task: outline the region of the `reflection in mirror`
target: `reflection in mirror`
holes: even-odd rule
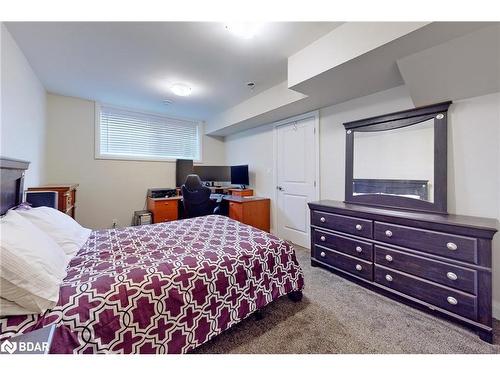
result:
[[[353,180],[353,195],[377,194],[399,196],[431,202],[434,202],[434,118],[414,125],[383,131],[354,131]]]

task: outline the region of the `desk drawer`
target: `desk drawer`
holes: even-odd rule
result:
[[[337,231],[364,237],[368,238],[372,238],[372,220],[360,219],[353,217],[326,213],[317,211],[313,211],[312,218],[312,224],[316,226],[331,229]]]
[[[477,239],[431,231],[396,225],[379,222],[375,222],[374,229],[374,235],[375,239],[380,241],[426,252],[452,259],[464,261],[472,263],[477,263]]]
[[[373,264],[357,258],[342,254],[336,251],[326,249],[319,246],[315,246],[315,258],[320,261],[327,264],[350,273],[356,276],[361,277],[368,280],[373,280]]]
[[[160,201],[155,201],[152,209],[154,222],[158,223],[170,221],[178,219],[178,200],[158,200]]]
[[[64,194],[65,196],[65,209],[70,209],[73,205],[73,197],[70,191],[69,191]]]
[[[334,250],[353,256],[371,261],[373,258],[373,245],[367,242],[353,239],[339,235],[325,232],[320,230],[314,229],[314,243],[328,248]]]
[[[389,268],[382,267],[375,264],[374,278],[376,283],[380,284],[430,304],[444,309],[473,320],[477,320],[477,297],[460,291],[438,285]]]
[[[375,246],[375,263],[398,270],[454,288],[462,290],[471,294],[476,294],[476,271],[471,269],[452,265],[442,262],[429,259],[424,257],[413,255],[379,246]]]

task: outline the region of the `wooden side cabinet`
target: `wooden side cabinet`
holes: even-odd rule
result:
[[[270,233],[270,199],[266,198],[252,197],[244,197],[231,195],[224,198],[229,204],[229,216],[230,218],[252,226]]]
[[[58,210],[67,214],[73,218],[75,218],[76,200],[76,192],[79,185],[77,184],[48,184],[43,186],[31,187],[26,190],[31,191],[54,191],[58,193]]]
[[[253,196],[254,194],[253,189],[228,189],[229,194],[235,196]]]
[[[148,197],[147,202],[147,208],[153,215],[153,222],[154,224],[176,220],[178,220],[179,216],[179,202],[182,198],[181,197],[159,198],[154,198]]]

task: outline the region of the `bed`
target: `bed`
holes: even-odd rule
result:
[[[210,215],[202,217],[160,224],[96,231],[92,232],[88,240],[68,265],[66,277],[61,285],[59,299],[56,307],[40,315],[21,315],[0,318],[0,339],[27,332],[52,324],[56,325],[50,353],[187,353],[239,322],[278,298],[287,295],[295,301],[300,300],[304,283],[302,271],[297,261],[292,245],[272,235],[223,216]],[[14,174],[17,180],[9,185],[19,190],[19,174]],[[5,203],[2,190],[2,209],[15,205]],[[15,192],[10,197],[19,200],[19,194]]]

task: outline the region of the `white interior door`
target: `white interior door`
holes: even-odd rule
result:
[[[277,187],[277,223],[278,235],[283,238],[305,247],[310,248],[310,230],[309,225],[310,219],[307,203],[317,199],[316,176],[316,137],[315,132],[316,120],[314,116],[295,121],[277,127]]]

